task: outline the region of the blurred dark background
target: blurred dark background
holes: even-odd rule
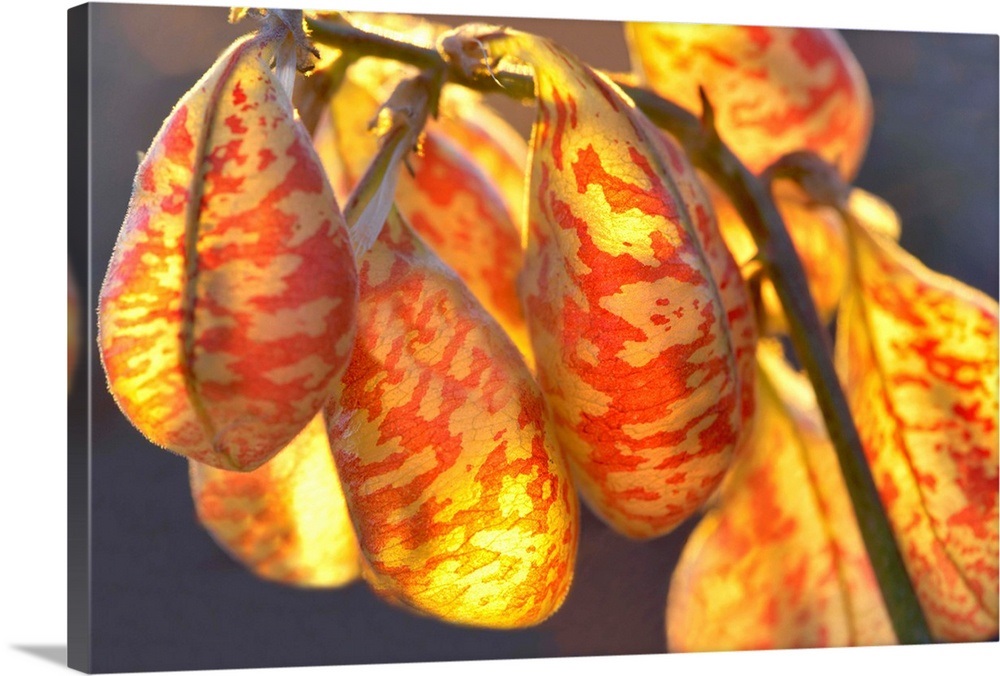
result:
[[[71,409],[81,411],[88,384],[93,396],[92,667],[95,671],[138,671],[663,652],[663,611],[670,574],[692,523],[657,541],[639,543],[617,536],[586,513],[575,581],[564,607],[551,619],[536,629],[508,632],[469,630],[411,616],[376,599],[361,582],[338,591],[303,591],[262,582],[231,561],[195,522],[184,460],[151,446],[123,417],[107,393],[95,348],[91,345],[91,383],[79,371]],[[891,202],[902,215],[902,245],[932,268],[957,277],[996,298],[998,285],[998,36],[849,31],[844,34],[868,76],[875,104],[875,129],[857,184]],[[90,262],[85,232],[71,232],[71,259],[81,281],[89,269],[91,294],[98,290],[126,208],[137,161],[175,102],[209,66],[220,51],[246,28],[228,26],[224,8],[91,5],[92,73],[92,224]],[[504,20],[508,24],[555,38],[597,67],[621,71],[629,69],[619,24],[585,21]],[[94,323],[93,296],[87,317]]]

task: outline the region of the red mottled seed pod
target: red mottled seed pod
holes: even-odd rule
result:
[[[892,236],[898,226],[891,209],[862,195],[853,195],[849,207],[853,217],[848,233],[851,256],[848,290],[837,322],[836,363],[873,476],[932,635],[943,641],[987,640],[998,632],[998,460],[1000,456],[1000,351],[1000,309],[993,298],[954,279],[929,270],[895,243]]]
[[[761,343],[759,354],[758,415],[750,440],[735,460],[720,489],[720,498],[701,520],[688,539],[672,576],[665,615],[668,649],[672,652],[768,649],[892,644],[896,639],[861,537],[838,462],[808,380],[785,363],[779,343]]]
[[[845,178],[854,177],[866,150],[872,123],[872,101],[863,71],[840,35],[830,29],[655,23],[632,23],[625,28],[631,55],[637,70],[654,91],[697,114],[702,114],[700,86],[713,106],[715,124],[721,137],[755,174],[786,153],[810,149],[838,167]]]
[[[356,271],[343,218],[304,128],[297,120],[290,101],[268,66],[274,47],[259,37],[238,40],[179,102],[159,131],[137,172],[133,194],[100,295],[100,350],[111,391],[125,415],[154,443],[192,459],[225,469],[250,471],[268,460],[303,429],[321,408],[348,359],[354,331],[357,296]]]
[[[196,514],[202,525],[223,549],[257,576],[280,583],[306,587],[338,588],[353,581],[360,575],[360,558],[357,544],[332,456],[324,418],[321,412],[272,460],[252,472],[231,472],[193,461],[189,461],[189,477]]]
[[[524,627],[543,621],[561,605],[572,579],[579,530],[578,503],[538,388],[512,342],[455,275],[438,260],[395,211],[372,248],[360,261],[361,300],[358,337],[341,393],[328,404],[328,424],[336,461],[365,562],[365,577],[381,595],[398,604],[455,623],[498,628]]]
[[[441,110],[438,118],[430,122],[430,128],[439,130],[466,152],[492,181],[502,196],[513,222],[518,224],[523,215],[523,205],[528,149],[524,139],[505,119],[475,96],[465,89],[446,89],[441,102]]]
[[[654,537],[670,531],[707,499],[720,482],[752,412],[752,385],[752,346],[755,339],[749,301],[733,261],[719,239],[708,205],[679,149],[653,129],[617,87],[545,38],[473,25],[442,39],[440,44],[454,66],[477,70],[485,47],[491,58],[511,57],[533,66],[538,114],[532,137],[525,265],[519,280],[541,385],[554,414],[559,439],[570,460],[577,486],[597,514],[619,531],[634,538]]]

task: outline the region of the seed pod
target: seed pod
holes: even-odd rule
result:
[[[506,205],[512,222],[518,225],[523,215],[523,204],[527,166],[528,147],[523,137],[502,117],[478,97],[463,89],[446,87],[443,93],[439,118],[430,123],[430,129],[438,129],[467,153],[498,190]]]
[[[740,448],[751,432],[755,411],[758,331],[751,301],[736,261],[724,238],[715,215],[710,195],[700,180],[698,174],[675,141],[668,135],[662,134],[645,116],[636,116],[642,127],[653,151],[661,158],[669,158],[672,176],[679,194],[679,200],[685,207],[725,309],[734,352],[740,386],[740,412],[739,433],[736,448]]]
[[[616,86],[546,39],[506,30],[470,25],[441,40],[440,46],[453,66],[470,74],[486,68],[480,60],[485,48],[490,59],[513,58],[533,66],[538,116],[533,132],[525,262],[520,282],[541,385],[554,414],[560,442],[571,462],[578,487],[597,514],[622,533],[639,538],[665,534],[690,515],[716,488],[740,439],[743,416],[741,377],[725,301],[742,298],[732,310],[746,315],[750,307],[729,254],[711,257],[729,267],[730,299],[722,295],[699,235],[719,236],[692,219],[678,183],[694,179],[680,152],[655,132]]]
[[[235,559],[262,578],[286,584],[309,587],[339,587],[354,581],[360,575],[360,555],[333,460],[324,418],[321,413],[272,460],[252,472],[231,472],[193,461],[189,462],[192,494],[198,519],[219,545]]]
[[[686,543],[671,580],[666,611],[667,646],[670,652],[742,650],[889,644],[896,642],[856,521],[836,457],[808,381],[785,364],[779,343],[766,343],[759,348],[758,414],[752,435],[723,482],[718,503],[701,520]]]
[[[155,138],[137,172],[132,197],[100,295],[100,348],[109,386],[124,414],[155,444],[218,468],[248,471],[260,466],[296,436],[321,408],[347,361],[353,336],[357,295],[356,271],[343,219],[309,138],[267,64],[274,49],[259,37],[238,40],[178,103]]]
[[[867,457],[915,590],[933,635],[943,641],[986,640],[998,631],[998,417],[998,316],[997,301],[951,278],[932,272],[900,248],[885,232],[894,230],[892,217],[888,229],[879,222],[887,216],[876,204],[851,202],[854,221],[848,231],[852,262],[847,296],[838,318],[836,361]]]
[[[626,34],[634,68],[655,92],[700,116],[702,109],[699,88],[703,88],[713,108],[715,125],[721,137],[753,173],[758,173],[784,154],[809,149],[838,167],[846,180],[854,176],[865,153],[872,124],[871,97],[863,71],[838,32],[824,29],[655,23],[627,23]]]
[[[454,623],[499,628],[525,627],[543,620],[557,610],[570,586],[578,537],[578,506],[539,391],[514,345],[455,275],[440,262],[394,211],[372,249],[360,261],[361,298],[358,339],[339,396],[328,405],[328,423],[336,460],[365,561],[365,577],[381,596],[416,611]]]

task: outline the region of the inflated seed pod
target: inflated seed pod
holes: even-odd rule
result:
[[[703,112],[699,88],[703,88],[713,108],[715,125],[720,135],[752,172],[758,173],[786,153],[810,149],[839,168],[844,179],[851,179],[859,168],[868,143],[873,117],[871,97],[863,71],[841,36],[834,30],[811,28],[764,27],[664,23],[627,23],[626,34],[633,67],[653,91],[699,115]]]
[[[858,527],[839,465],[808,380],[785,363],[779,343],[762,343],[759,350],[758,416],[750,438],[721,485],[719,499],[690,534],[671,578],[666,609],[667,648],[672,652],[747,650],[889,644],[897,642]]]
[[[523,313],[518,299],[515,280],[521,265],[521,235],[509,213],[503,196],[465,150],[454,142],[438,127],[431,124],[423,137],[419,151],[409,156],[408,167],[400,167],[395,202],[403,216],[441,259],[459,275],[480,302],[508,333],[528,361],[532,360]],[[369,128],[388,92],[388,85],[395,84],[405,72],[391,65],[369,60],[353,65],[329,105],[328,114],[321,121],[314,136],[315,146],[335,187],[345,200],[379,149],[379,136]]]
[[[360,575],[360,554],[332,456],[322,412],[272,460],[252,472],[232,472],[189,460],[190,483],[197,516],[201,524],[224,550],[259,577],[280,583],[308,587],[338,587],[350,583]]]
[[[662,133],[645,116],[637,116],[654,151],[662,158],[669,158],[672,174],[681,202],[685,206],[726,312],[740,383],[740,440],[736,445],[738,450],[751,431],[755,413],[758,329],[752,303],[737,262],[728,246],[716,216],[713,203],[698,174],[677,143],[669,136]]]
[[[523,202],[526,182],[528,147],[523,137],[503,118],[477,96],[464,89],[446,87],[442,95],[440,116],[428,124],[431,129],[439,129],[452,141],[464,149],[498,190],[503,198],[513,222],[517,225],[523,216]]]
[[[138,168],[133,193],[100,296],[100,348],[110,390],[124,413],[154,444],[218,468],[248,471],[260,466],[293,439],[322,407],[347,362],[353,337],[357,299],[357,275],[344,221],[307,133],[297,120],[291,102],[268,65],[275,51],[269,40],[255,37],[239,39],[180,101],[164,123]]]
[[[497,628],[525,627],[544,620],[561,605],[572,579],[579,526],[578,504],[541,395],[515,346],[454,273],[444,266],[394,210],[372,249],[360,259],[361,299],[358,336],[341,392],[328,405],[328,422],[335,458],[365,561],[365,578],[381,596],[415,611],[454,623]]]
[[[693,513],[718,485],[739,442],[744,419],[742,373],[737,360],[737,341],[731,330],[727,302],[742,298],[731,311],[744,314],[750,308],[730,258],[713,245],[711,258],[730,270],[714,271],[700,236],[717,237],[691,217],[679,182],[693,180],[693,172],[640,115],[631,101],[612,83],[545,38],[473,25],[443,39],[440,44],[453,66],[472,72],[484,69],[478,58],[511,58],[533,66],[538,116],[533,132],[527,219],[527,244],[521,289],[542,388],[554,415],[560,443],[570,459],[577,485],[595,512],[624,535],[641,538],[665,534]],[[725,298],[714,275],[730,281]]]
[[[942,641],[987,640],[998,632],[998,454],[1000,450],[1000,423],[998,329],[1000,314],[996,300],[952,278],[931,271],[895,243],[896,218],[883,203],[855,194],[848,205],[853,218],[849,233],[850,266],[848,288],[837,325],[836,362],[864,449],[908,572],[933,636]]]

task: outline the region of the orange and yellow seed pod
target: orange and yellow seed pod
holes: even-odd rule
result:
[[[295,439],[268,463],[251,472],[232,472],[189,460],[191,490],[198,519],[219,545],[235,559],[261,578],[285,584],[307,587],[340,587],[357,579],[360,574],[360,554],[333,459],[322,412],[315,417]]]
[[[110,389],[122,411],[152,442],[194,460],[225,469],[249,471],[263,464],[295,437],[320,410],[347,361],[353,337],[357,299],[357,276],[345,224],[310,140],[268,64],[274,49],[260,38],[237,41],[174,107],[137,170],[132,198],[100,294],[100,350]]]
[[[933,635],[943,641],[987,640],[998,632],[998,453],[1000,447],[998,385],[998,308],[996,300],[949,277],[932,272],[898,246],[892,236],[897,226],[893,215],[876,202],[853,197],[849,209],[855,219],[848,231],[851,256],[849,286],[837,325],[837,365],[866,455],[906,566]]]
[[[662,133],[644,116],[637,116],[652,149],[661,158],[668,158],[680,202],[685,207],[726,311],[740,383],[740,432],[737,450],[751,432],[755,413],[758,329],[753,307],[737,261],[727,244],[716,217],[712,200],[699,175],[676,142],[670,137]]]
[[[784,362],[779,343],[762,343],[759,350],[758,415],[751,436],[724,480],[717,504],[703,517],[687,541],[671,579],[666,608],[667,648],[672,652],[775,649],[888,644],[897,642],[860,534],[840,468],[809,383]]]
[[[358,337],[340,394],[328,405],[328,422],[335,458],[365,561],[365,577],[378,593],[400,606],[453,623],[494,628],[519,628],[539,623],[558,609],[568,591],[573,573],[579,526],[578,503],[540,392],[513,343],[455,275],[441,263],[394,211],[372,249],[360,259],[361,300]]]
[[[856,175],[866,150],[872,123],[872,102],[865,75],[839,33],[826,29],[657,23],[632,23],[625,26],[633,68],[653,91],[698,115],[703,114],[699,88],[703,88],[713,108],[716,127],[721,137],[752,172],[759,173],[781,156],[791,152],[809,149],[837,167],[846,180]]]
[[[466,151],[501,194],[506,205],[512,221],[520,227],[519,221],[523,216],[523,202],[526,185],[528,147],[523,137],[503,118],[478,97],[464,89],[446,87],[442,95],[440,115],[437,119],[429,122],[429,129],[438,129],[452,141]]]
[[[516,277],[522,261],[520,234],[506,207],[503,196],[463,148],[456,144],[435,125],[431,125],[422,139],[420,149],[408,158],[409,167],[400,167],[395,203],[403,216],[441,259],[457,273],[484,307],[505,329],[530,364],[532,360],[525,322],[516,291]],[[351,67],[345,80],[331,101],[327,115],[321,120],[314,137],[315,146],[333,183],[345,200],[377,152],[380,137],[368,127],[379,111],[379,93],[398,80],[404,71],[379,63],[360,62]]]
[[[473,26],[462,29],[440,42],[454,65],[475,70],[483,65],[462,60],[487,48],[490,58],[512,58],[533,66],[538,116],[533,130],[525,264],[519,281],[543,391],[553,412],[560,443],[570,460],[577,486],[596,513],[618,531],[639,539],[668,533],[702,504],[718,485],[741,438],[744,419],[742,371],[737,356],[739,342],[753,335],[752,323],[741,325],[739,339],[731,332],[730,317],[751,323],[748,300],[731,257],[712,241],[717,237],[708,211],[700,217],[684,203],[682,182],[694,177],[678,151],[650,129],[633,104],[615,85],[548,40],[512,31]],[[716,278],[727,280],[725,294]],[[709,258],[701,236],[713,250]]]

